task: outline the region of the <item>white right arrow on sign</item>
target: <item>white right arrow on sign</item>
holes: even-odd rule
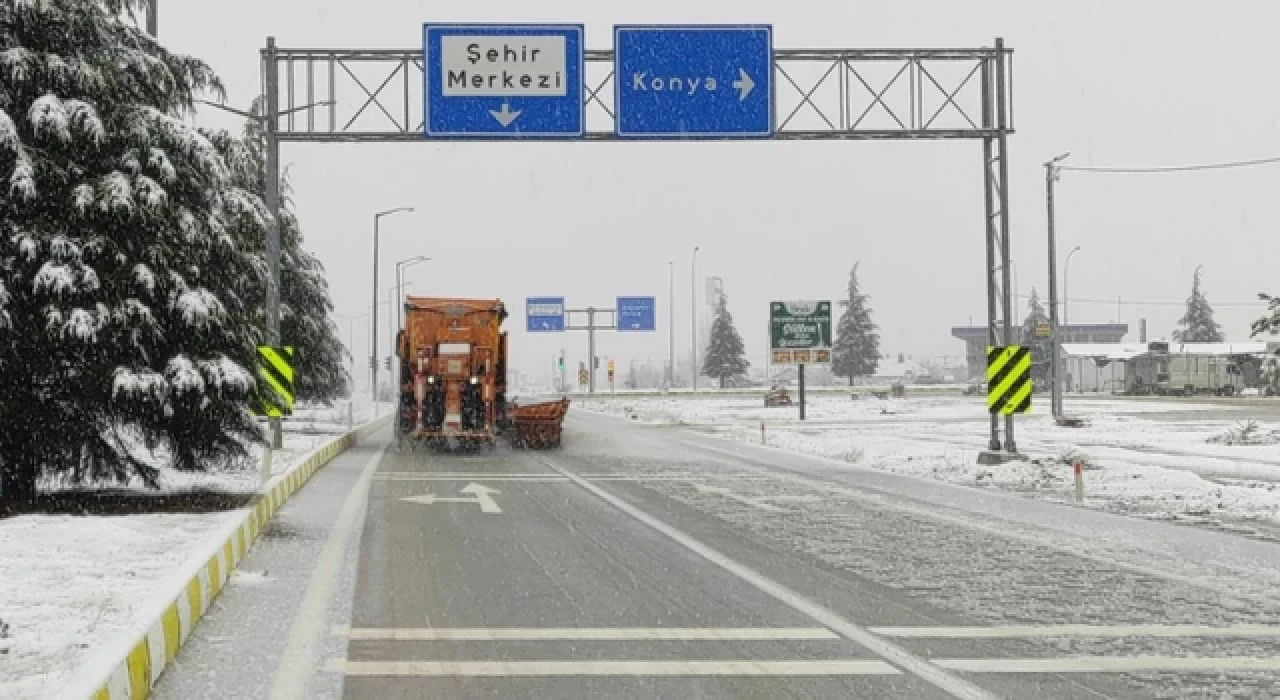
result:
[[[755,84],[753,80],[745,70],[740,68],[739,71],[739,79],[732,82],[732,87],[738,90],[740,101],[744,101],[754,88]]]

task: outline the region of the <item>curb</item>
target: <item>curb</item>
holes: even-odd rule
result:
[[[348,449],[356,445],[389,422],[389,416],[383,416],[347,433],[318,448],[287,472],[275,477],[261,490],[254,504],[232,528],[229,536],[216,547],[159,614],[151,617],[146,629],[110,667],[99,669],[86,691],[84,683],[73,683],[72,692],[63,693],[63,698],[90,698],[94,700],[145,700],[165,668],[172,664],[179,650],[268,522],[283,504],[319,470]]]

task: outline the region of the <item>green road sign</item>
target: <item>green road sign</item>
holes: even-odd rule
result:
[[[830,353],[832,345],[831,301],[796,301],[790,302],[776,301],[770,303],[770,325],[771,353],[775,364],[824,364],[830,362]]]

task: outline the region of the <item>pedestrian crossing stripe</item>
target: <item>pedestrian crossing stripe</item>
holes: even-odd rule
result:
[[[987,351],[988,407],[990,413],[1009,415],[1030,412],[1032,392],[1031,369],[1031,355],[1029,347],[1009,345],[1011,346],[988,346]]]
[[[295,401],[294,381],[295,373],[293,363],[295,349],[291,346],[257,346],[258,376],[260,382],[258,398],[252,408],[254,414],[276,418],[291,414]]]

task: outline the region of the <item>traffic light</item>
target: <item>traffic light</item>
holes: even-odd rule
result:
[[[612,383],[614,379],[615,365],[614,360],[610,359],[607,366],[608,376],[610,383]]]
[[[563,371],[565,367],[565,358],[563,354],[561,354],[558,359],[558,370]]]

